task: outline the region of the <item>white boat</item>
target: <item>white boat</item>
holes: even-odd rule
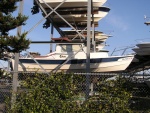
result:
[[[136,54],[141,55],[150,55],[150,48],[148,47],[144,47],[140,48],[134,48],[132,49]]]
[[[103,43],[99,44],[96,46],[96,51],[100,51],[107,45]]]
[[[97,36],[95,36],[95,39],[100,41],[104,42],[110,37],[112,36],[110,35],[109,35],[102,33],[104,34],[101,34]]]
[[[33,61],[33,59],[30,57],[23,58],[19,58],[20,63],[18,65],[18,71],[36,71],[43,72],[43,69],[40,67],[41,66],[48,72],[52,72],[53,70],[57,70],[57,72],[61,71],[68,72],[86,72],[86,47],[80,48],[84,45],[78,44],[57,44],[56,47],[56,51],[48,54],[45,56],[36,56]],[[91,52],[90,55],[90,71],[93,72],[111,72],[122,71],[126,69],[129,65],[133,59],[134,56],[133,55],[121,56],[108,56],[108,51],[102,50],[98,52]],[[14,59],[12,59],[11,65],[12,63],[12,68],[14,68]],[[35,60],[40,64],[40,66],[35,62],[36,61],[34,61]],[[67,62],[65,61],[69,58],[70,58]]]
[[[102,34],[100,35],[95,35],[95,39],[103,42],[107,40],[110,36],[111,35]],[[68,35],[66,36],[70,39],[80,39],[81,38],[82,39],[84,37],[77,35]],[[86,38],[86,35],[83,36]],[[91,37],[89,38],[92,38],[92,34]]]
[[[63,32],[67,35],[76,35],[77,33],[78,32],[79,32],[84,35],[87,35],[87,30],[74,30],[70,29],[72,30],[63,30]],[[103,32],[96,30],[94,32],[95,35],[99,35],[103,34]],[[91,29],[90,33],[91,31],[91,35],[93,31]]]
[[[82,34],[86,39],[87,35],[87,30],[63,30],[64,34],[70,39],[82,39],[83,37],[79,35],[76,31],[77,31]],[[94,31],[95,36],[95,40],[98,41],[104,42],[105,41],[110,37],[112,36],[110,35],[105,34],[102,32],[98,31]],[[92,38],[92,30],[91,33],[91,37],[89,38]]]
[[[137,47],[142,48],[148,48],[149,47],[150,49],[150,42],[145,42],[137,44],[136,45]]]
[[[45,4],[46,2],[49,6],[53,7],[57,7],[60,3],[65,2],[60,6],[60,8],[63,7],[80,7],[87,6],[88,0],[67,0],[64,2],[64,0],[39,0],[39,1],[42,6],[42,7],[47,8],[49,7]],[[93,7],[99,7],[103,5],[107,0],[93,0]]]
[[[72,14],[62,15],[64,14],[60,15],[66,20],[69,22],[77,22],[80,21],[78,22],[82,21],[80,22],[87,21],[87,13],[84,14]],[[94,21],[97,22],[99,21],[107,15],[110,10],[110,8],[106,7],[99,7],[99,9],[98,14],[94,14],[93,17],[94,17]],[[63,21],[58,15],[55,15],[52,17],[55,23],[56,20],[56,22]],[[92,20],[92,14],[91,16],[91,22]]]

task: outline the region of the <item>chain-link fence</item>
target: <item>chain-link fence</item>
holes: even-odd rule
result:
[[[44,86],[41,84],[50,84],[46,87],[49,87],[50,90],[53,86],[53,88],[58,90],[54,93],[61,91],[57,88],[61,86],[62,90],[61,94],[65,94],[72,95],[73,97],[73,100],[77,101],[81,104],[83,104],[86,99],[87,99],[86,94],[88,94],[88,98],[93,96],[92,100],[95,102],[105,97],[105,101],[108,100],[114,102],[111,100],[109,100],[110,95],[106,95],[106,92],[109,93],[114,96],[114,92],[118,92],[115,95],[119,97],[124,94],[124,93],[115,89],[112,89],[112,87],[118,87],[121,91],[120,87],[123,88],[128,89],[132,95],[130,99],[128,101],[130,109],[137,112],[145,112],[143,113],[149,112],[150,108],[150,103],[149,105],[150,99],[150,89],[146,83],[144,81],[144,77],[140,79],[138,75],[134,76],[132,74],[132,77],[125,73],[85,73],[65,74],[56,74],[57,76],[62,76],[63,77],[61,78],[57,78],[54,74],[49,76],[53,76],[53,80],[48,78],[50,77],[46,74],[28,73],[19,73],[18,76],[17,87],[17,91],[20,93],[28,91],[29,85],[30,84],[36,86],[33,88],[41,88]],[[12,80],[12,76],[2,76],[0,79],[0,113],[4,113],[7,112],[8,105],[12,106],[12,100],[11,102],[12,96],[12,87],[13,83]],[[119,84],[115,82],[115,86],[113,83],[107,81],[115,81],[117,80],[119,76],[123,77],[126,79],[128,79],[128,83],[123,87],[120,85],[122,81]],[[73,96],[72,92],[68,93],[70,91],[69,90],[73,90],[74,94]],[[89,75],[89,80],[87,80],[88,78]],[[37,78],[39,79],[41,80],[37,80]],[[117,90],[115,91],[113,92],[113,90]],[[68,90],[65,89],[66,87]],[[98,105],[93,104],[96,106]],[[72,79],[71,80],[71,81],[68,80]],[[66,98],[65,95],[64,98]],[[66,75],[64,76],[61,75]]]

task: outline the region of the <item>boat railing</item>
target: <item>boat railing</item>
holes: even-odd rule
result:
[[[136,47],[132,45],[133,46],[120,47],[118,48],[120,49],[117,49],[118,47],[113,50],[111,54],[111,56],[114,56],[119,54],[120,55],[126,55],[131,54],[129,55],[133,54],[132,48]]]

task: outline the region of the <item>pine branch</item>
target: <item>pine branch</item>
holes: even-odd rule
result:
[[[6,15],[15,11],[17,7],[16,5],[16,1],[17,2],[22,0],[1,0],[0,3],[0,11],[6,14]]]
[[[17,8],[16,3],[19,1],[23,1],[21,0],[1,0],[0,3],[0,60],[3,56],[4,58],[4,53],[11,52],[20,52],[29,48],[30,41],[27,38],[26,40],[27,32],[20,34],[17,35],[19,36],[9,36],[8,32],[11,30],[16,28],[22,25],[25,25],[25,21],[29,18],[28,17],[20,14],[16,17],[12,16],[12,14]]]
[[[18,36],[1,36],[0,39],[0,49],[1,47],[0,52],[0,58],[4,57],[3,56],[4,51],[5,52],[9,52],[18,53],[29,48],[30,41],[28,40],[30,39],[26,39],[27,33],[28,32],[24,32],[26,33],[18,34]]]
[[[25,25],[25,21],[29,18],[20,14],[16,17],[12,17],[12,15],[10,15],[4,16],[1,12],[0,14],[0,31],[2,35],[7,35],[7,32],[10,30],[14,29],[19,26],[24,25]]]

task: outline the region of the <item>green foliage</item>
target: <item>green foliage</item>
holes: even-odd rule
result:
[[[73,106],[74,108],[74,103],[70,101],[70,100],[74,93],[73,93],[75,88],[73,84],[72,85],[72,80],[70,76],[71,75],[65,75],[61,73],[57,73],[59,74],[48,76],[48,77],[44,75],[40,75],[38,74],[34,76],[36,77],[31,77],[27,78],[25,82],[23,84],[24,87],[28,89],[28,91],[24,93],[19,94],[18,97],[17,102],[15,105],[15,109],[14,109],[10,112],[17,113],[21,113],[19,112],[26,113],[52,113],[57,113],[61,111],[68,111],[72,109]]]
[[[80,83],[85,82],[85,77],[81,76],[78,76],[70,74],[56,73],[58,74],[52,74],[48,76],[41,74],[36,74],[27,78],[21,83],[24,90],[24,91],[18,93],[17,99],[15,105],[11,110],[10,108],[8,113],[71,113],[69,112],[76,113],[132,113],[132,112],[129,108],[129,104],[128,102],[131,97],[131,93],[129,92],[127,87],[126,80],[121,78],[120,78],[115,81],[101,81],[97,83],[98,90],[97,91],[97,95],[90,96],[88,100],[84,100],[84,91],[78,90],[79,88],[77,87],[82,87]]]
[[[11,79],[12,78],[11,74],[6,71],[7,70],[0,69],[0,79]]]
[[[1,0],[0,3],[0,10],[1,8],[0,13],[0,31],[1,35],[8,35],[8,31],[13,29],[19,26],[24,25],[25,25],[25,21],[29,18],[23,15],[19,14],[18,15],[17,17],[12,16],[13,12],[16,11],[17,8],[16,3],[18,1],[22,1],[20,0]]]
[[[28,47],[30,43],[30,41],[26,39],[27,32],[26,32],[22,34],[18,34],[18,36],[12,36],[8,34],[9,31],[14,29],[22,25],[25,25],[25,21],[29,18],[23,15],[19,14],[17,15],[19,16],[14,17],[13,14],[14,10],[15,12],[17,8],[16,3],[22,0],[1,0],[0,3],[0,58],[4,57],[3,56],[3,52],[20,52],[28,48]]]
[[[1,35],[8,35],[8,31],[14,29],[18,27],[18,26],[25,25],[24,21],[28,20],[26,19],[28,18],[20,14],[16,17],[14,17],[10,14],[12,13],[5,15],[4,13],[0,12],[0,29]]]
[[[90,97],[82,106],[82,108],[87,108],[83,111],[88,111],[88,113],[132,113],[131,109],[129,107],[129,101],[132,96],[129,90],[128,89],[128,85],[125,83],[128,82],[125,78],[117,78],[119,79],[112,81],[114,80],[108,81],[101,81],[99,82],[97,88],[98,86],[98,94]]]
[[[15,11],[17,7],[15,5],[17,1],[22,1],[20,0],[1,0],[0,3],[0,11],[6,13],[4,14],[8,14],[10,12],[14,12]]]
[[[33,8],[30,9],[32,9],[31,12],[32,14],[36,14],[39,13],[39,7],[36,2],[35,0],[33,2]]]
[[[0,69],[0,79],[4,77],[4,70]]]
[[[0,39],[0,43],[2,47],[1,49],[4,49],[1,51],[6,50],[8,51],[6,52],[20,52],[26,49],[28,49],[28,47],[30,43],[30,41],[26,39],[27,32],[23,33],[22,35],[18,34],[18,36],[1,36]]]

